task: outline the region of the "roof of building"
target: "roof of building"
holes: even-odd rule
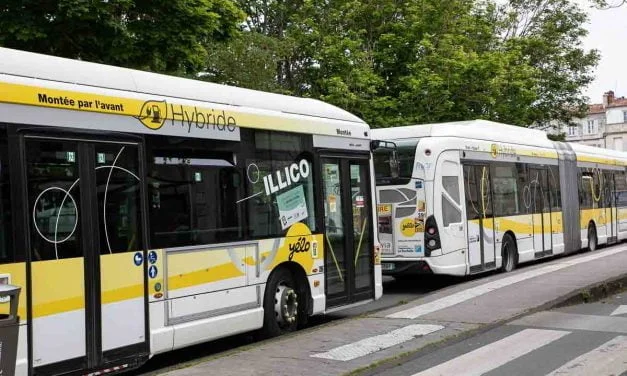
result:
[[[592,104],[588,105],[588,114],[592,114],[603,113],[605,112],[605,108],[603,104]]]
[[[614,100],[606,107],[622,107],[627,106],[627,98],[622,97],[620,98],[614,98]]]

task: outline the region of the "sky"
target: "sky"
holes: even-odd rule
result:
[[[590,103],[601,103],[603,93],[612,89],[617,97],[627,96],[627,4],[615,9],[601,10],[589,7],[588,2],[584,0],[576,0],[588,10],[590,20],[586,26],[590,34],[584,39],[584,47],[588,50],[593,48],[599,50],[602,58],[594,72],[595,80],[582,92],[590,98]],[[608,0],[614,3],[618,0]]]

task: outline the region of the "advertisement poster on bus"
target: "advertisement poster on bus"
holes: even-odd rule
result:
[[[403,212],[407,211],[407,214],[403,216],[398,215],[400,210],[397,210],[394,216],[393,236],[396,255],[402,257],[422,257],[424,254],[424,239],[426,207],[424,184],[421,180],[417,180],[415,186],[420,188],[415,189],[416,194],[415,199],[401,204],[397,207],[404,209]]]
[[[285,192],[277,195],[277,203],[279,211],[279,216],[283,231],[292,225],[308,217],[308,213],[306,203],[303,186],[301,185]]]
[[[377,204],[378,221],[379,239],[382,249],[382,255],[390,254],[394,253],[392,246],[393,246],[393,234],[392,213],[393,211],[392,204]]]

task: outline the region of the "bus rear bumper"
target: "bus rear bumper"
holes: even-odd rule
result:
[[[395,277],[395,276],[414,275],[423,275],[432,274],[432,271],[430,267],[428,262],[424,260],[420,260],[402,261],[394,260],[396,261],[382,261],[382,268],[383,266],[382,274]]]
[[[383,275],[392,276],[440,274],[444,275],[463,276],[467,275],[467,267],[463,250],[458,250],[447,254],[420,258],[419,259],[405,260],[396,258],[394,259],[382,259],[381,263]]]

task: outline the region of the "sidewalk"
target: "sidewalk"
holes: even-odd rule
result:
[[[341,375],[405,353],[417,351],[427,346],[461,334],[490,327],[532,311],[546,309],[580,290],[627,274],[627,244],[622,244],[592,253],[585,253],[538,264],[507,274],[496,274],[447,288],[410,303],[361,318],[344,320],[290,336],[260,343],[252,348],[234,352],[193,366],[165,373],[170,376],[204,375],[218,373],[224,376],[259,375]]]

